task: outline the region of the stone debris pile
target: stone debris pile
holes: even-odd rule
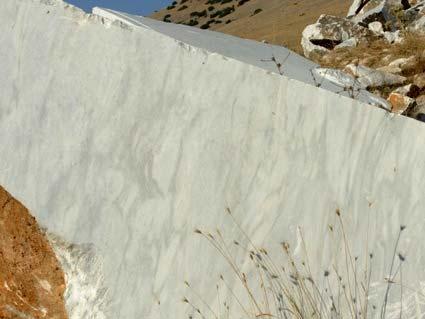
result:
[[[425,115],[425,1],[413,0],[354,0],[345,18],[326,15],[321,15],[315,24],[309,25],[303,30],[301,42],[305,56],[317,62],[322,65],[321,72],[330,80],[340,85],[347,83],[347,76],[359,87],[367,90],[387,100],[393,113],[405,115],[424,121]]]

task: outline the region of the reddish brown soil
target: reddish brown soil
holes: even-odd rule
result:
[[[64,275],[57,259],[45,236],[40,229],[35,219],[21,203],[16,200],[0,186],[0,318],[43,318],[60,319],[67,318],[63,296],[65,285]]]

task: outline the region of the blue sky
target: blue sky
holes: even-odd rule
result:
[[[167,5],[168,5],[173,1],[167,0],[66,0],[66,2],[70,3],[83,9],[88,12],[91,12],[91,9],[95,6],[104,7],[116,10],[127,12],[134,14],[141,15],[148,15],[154,11],[162,8]]]

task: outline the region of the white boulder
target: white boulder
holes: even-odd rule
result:
[[[308,26],[304,30],[302,34],[302,41],[301,43],[306,57],[313,59],[318,56],[322,56],[344,42],[352,38],[356,40],[362,38],[373,35],[373,33],[368,29],[358,25],[347,19],[328,15],[321,15],[316,23]],[[353,39],[348,42],[351,46],[353,43]]]
[[[370,30],[376,34],[381,35],[379,34],[383,34],[384,30],[382,23],[378,21],[375,21],[368,24],[369,31]]]
[[[372,69],[361,65],[350,64],[345,67],[344,71],[353,76],[361,83],[363,87],[371,88],[375,87],[379,87],[391,85],[400,85],[405,83],[406,78],[402,76],[379,70]]]

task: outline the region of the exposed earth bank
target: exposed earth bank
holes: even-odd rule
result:
[[[46,318],[63,319],[68,318],[63,297],[65,289],[65,281],[64,274],[56,257],[46,238],[35,219],[23,205],[9,194],[5,189],[0,186],[0,318]]]

